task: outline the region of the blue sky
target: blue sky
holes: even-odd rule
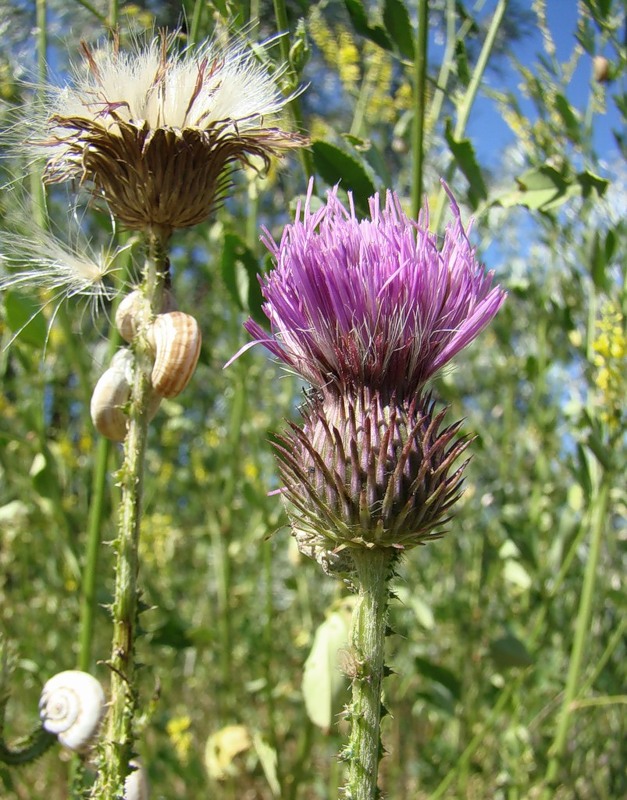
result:
[[[493,103],[485,99],[480,99],[473,110],[467,132],[477,151],[481,162],[495,168],[500,161],[505,148],[515,140],[514,135],[496,110]],[[558,61],[563,62],[569,59],[576,44],[577,4],[576,0],[547,0],[547,17],[550,30],[554,39]],[[608,102],[608,113],[596,117],[594,125],[594,142],[597,152],[603,154],[604,160],[611,161],[618,155],[618,150],[612,131],[620,128],[620,118],[612,102]],[[583,114],[588,103],[591,69],[591,57],[583,52],[571,81],[566,90],[566,96],[571,105]],[[503,61],[501,75],[488,74],[486,83],[496,89],[514,89],[522,108],[534,117],[533,105],[524,99],[517,88],[520,80],[514,67]],[[513,45],[512,53],[516,59],[526,66],[534,69],[538,54],[544,52],[540,30],[536,28],[532,35]],[[489,2],[486,14],[491,15],[495,2]],[[609,93],[618,92],[618,87],[609,87]]]

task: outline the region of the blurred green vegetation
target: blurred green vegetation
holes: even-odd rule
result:
[[[496,3],[440,2],[430,12],[433,39],[445,43],[429,61],[424,184],[436,224],[444,224],[439,177],[444,175],[477,218],[472,236],[510,295],[496,321],[433,388],[476,438],[464,494],[444,540],[411,553],[399,568],[388,661],[395,673],[387,678],[382,789],[388,798],[569,798],[616,800],[627,795],[625,771],[625,425],[627,296],[625,278],[625,12],[619,0],[584,0],[567,61],[559,60],[543,1],[529,10],[510,2],[478,90],[513,129],[516,141],[487,166],[461,123]],[[334,798],[341,783],[342,689],[328,708],[332,724],[324,730],[310,721],[301,686],[304,667],[320,624],[331,659],[345,612],[346,587],[324,576],[293,549],[279,499],[270,441],[285,417],[296,418],[302,387],[255,347],[224,370],[223,366],[247,340],[241,321],[260,310],[253,271],[269,267],[257,237],[261,223],[277,233],[307,185],[302,163],[290,156],[263,178],[242,170],[231,198],[211,222],[175,237],[172,284],[180,308],[196,315],[205,336],[200,366],[185,394],[163,404],[150,433],[141,550],[142,634],[139,640],[141,724],[139,749],[156,798]],[[34,726],[40,687],[51,674],[75,666],[79,656],[80,588],[97,439],[88,415],[89,393],[102,368],[112,309],[89,310],[74,300],[63,305],[13,291],[3,296],[0,311],[0,631],[16,656],[4,738],[14,740]],[[297,109],[312,140],[311,156],[319,193],[340,178],[361,208],[371,190],[392,187],[410,204],[414,9],[402,0],[288,3],[293,85],[306,85]],[[60,74],[81,40],[105,34],[103,21],[117,14],[123,46],[132,30],[179,24],[199,41],[228,20],[262,40],[277,31],[269,2],[94,3],[53,0],[46,10],[48,62]],[[7,132],[13,130],[13,108],[33,101],[24,56],[35,44],[35,5],[2,1],[0,8],[0,117]],[[111,631],[109,619],[117,490],[112,476],[106,486],[92,671],[106,684]],[[16,770],[0,766],[2,798],[66,799],[69,759],[56,747],[38,762]],[[33,212],[28,159],[14,150],[2,163],[2,226],[28,238]],[[539,28],[543,48],[531,62],[515,64],[517,78],[499,82],[515,35]],[[308,705],[326,705],[337,667],[308,666]],[[94,245],[111,241],[110,220],[95,208],[77,211]],[[66,228],[67,196],[56,189],[47,200],[53,227]],[[586,105],[570,104],[569,85],[575,73],[587,86]],[[564,693],[570,669],[577,686],[565,713]],[[564,718],[568,733],[563,748],[554,746]],[[121,460],[115,445],[108,456],[112,475]],[[598,75],[605,57],[609,79]],[[605,115],[616,122],[613,140]]]

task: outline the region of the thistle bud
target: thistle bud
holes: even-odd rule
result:
[[[350,573],[350,549],[355,548],[392,548],[403,551],[441,536],[441,527],[448,519],[448,511],[460,494],[462,472],[467,462],[454,466],[470,442],[459,434],[460,422],[441,430],[446,408],[437,412],[430,396],[418,396],[409,402],[386,401],[380,392],[363,389],[357,393],[323,397],[317,394],[309,398],[303,410],[304,425],[292,425],[277,445],[280,473],[285,484],[284,495],[295,538],[302,553],[316,559],[327,573]]]

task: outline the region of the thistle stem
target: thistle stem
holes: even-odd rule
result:
[[[374,800],[378,795],[377,783],[379,762],[382,751],[380,732],[382,682],[384,669],[384,653],[389,595],[388,583],[394,554],[386,549],[361,550],[356,548],[353,555],[356,570],[358,590],[358,600],[353,613],[350,637],[351,650],[355,660],[355,671],[352,683],[352,704],[350,708],[351,733],[346,754],[350,766],[346,794],[347,800]]]
[[[150,378],[153,362],[153,355],[146,336],[148,327],[156,312],[161,306],[167,267],[166,245],[168,233],[158,229],[153,229],[147,232],[148,250],[141,289],[146,303],[143,318],[139,320],[139,331],[133,343],[135,359],[129,411],[129,424],[124,446],[124,462],[117,476],[121,491],[118,537],[114,544],[117,556],[114,600],[112,608],[113,622],[112,654],[109,664],[111,671],[111,697],[105,736],[102,744],[99,775],[92,791],[92,797],[101,800],[113,800],[123,794],[123,787],[133,753],[134,732],[133,727],[136,705],[135,676],[135,636],[138,612],[138,596],[137,581],[139,565],[138,551],[142,508],[143,475],[148,426],[147,411],[152,391]]]

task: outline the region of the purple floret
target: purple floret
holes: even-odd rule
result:
[[[263,309],[271,324],[271,336],[252,319],[245,324],[250,335],[316,387],[336,391],[363,386],[399,396],[415,395],[427,380],[467,345],[489,324],[505,299],[505,291],[498,286],[492,287],[493,277],[477,259],[461,221],[459,208],[450,194],[453,220],[448,226],[440,249],[437,236],[428,230],[428,213],[424,211],[415,222],[404,214],[398,197],[388,190],[383,209],[378,194],[370,198],[370,219],[358,221],[350,195],[348,210],[337,197],[337,187],[328,193],[326,205],[315,211],[311,210],[311,186],[303,209],[299,206],[294,223],[287,225],[278,245],[266,230],[262,239],[276,261],[276,266],[261,282],[265,301]]]

